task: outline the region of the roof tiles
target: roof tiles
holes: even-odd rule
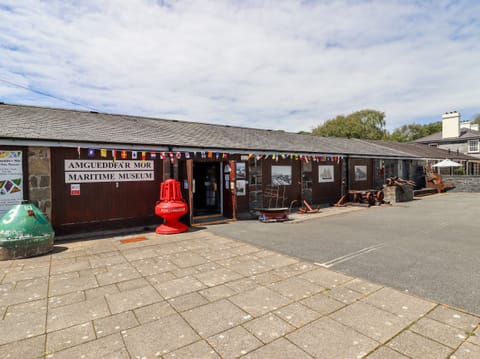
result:
[[[16,139],[36,141],[52,141],[81,143],[118,144],[140,146],[166,146],[178,149],[185,148],[214,149],[259,152],[286,152],[307,153],[409,158],[424,157],[419,150],[411,150],[410,145],[394,146],[386,142],[355,139],[324,137],[310,135],[250,128],[171,120],[135,116],[111,114],[8,104],[0,104],[1,139]]]

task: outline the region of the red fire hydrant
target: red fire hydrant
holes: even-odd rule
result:
[[[161,183],[160,194],[160,202],[157,202],[155,209],[155,214],[165,219],[165,223],[156,228],[156,233],[161,234],[173,234],[185,232],[189,229],[184,223],[179,222],[179,218],[188,212],[188,206],[183,200],[180,188],[180,182],[173,179],[169,179]]]

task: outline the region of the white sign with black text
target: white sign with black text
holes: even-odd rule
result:
[[[137,160],[119,160],[115,161],[103,160],[65,160],[65,183],[84,183],[107,182],[147,181],[155,181],[154,160],[141,161]]]

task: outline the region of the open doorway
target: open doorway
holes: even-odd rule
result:
[[[194,162],[193,178],[194,182],[193,187],[193,216],[203,216],[217,214],[221,214],[221,181],[220,162]]]

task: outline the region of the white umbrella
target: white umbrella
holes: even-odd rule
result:
[[[462,165],[462,164],[455,162],[449,159],[446,159],[442,161],[433,165],[432,167],[461,167]]]

